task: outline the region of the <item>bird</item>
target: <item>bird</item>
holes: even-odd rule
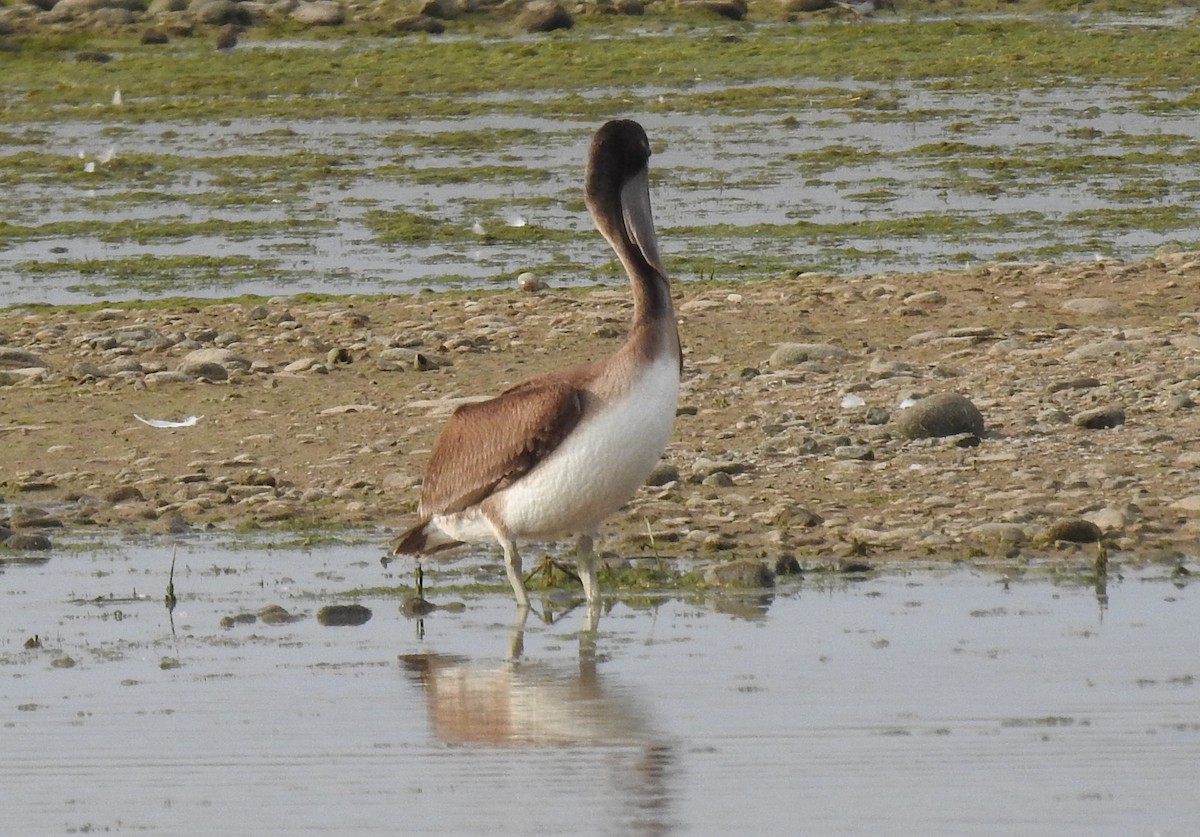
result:
[[[493,398],[459,406],[447,421],[431,451],[422,482],[417,521],[394,541],[393,555],[419,557],[466,543],[497,542],[503,550],[506,572],[520,610],[529,606],[517,543],[576,535],[576,558],[589,610],[599,606],[600,596],[593,542],[601,522],[627,502],[649,476],[665,449],[674,423],[682,368],[682,351],[672,300],[671,283],[659,252],[648,187],[649,140],[643,126],[627,118],[604,123],[591,139],[584,180],[585,203],[596,226],[618,256],[630,280],[634,305],[629,332],[616,351],[602,359],[539,375],[509,387]]]
[[[881,8],[889,8],[893,13],[897,11],[893,0],[834,0],[836,6],[849,12],[853,15],[855,23],[862,23],[865,18],[873,16],[874,12]]]

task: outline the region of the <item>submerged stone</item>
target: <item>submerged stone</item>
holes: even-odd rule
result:
[[[756,559],[739,559],[712,566],[705,571],[704,582],[709,586],[754,588],[773,587],[775,582],[774,575],[764,562]]]
[[[288,624],[302,619],[303,617],[289,613],[286,609],[279,605],[270,605],[261,609],[257,614],[259,619],[265,624],[277,625],[282,624]]]
[[[371,619],[372,613],[370,609],[364,606],[356,604],[349,605],[330,605],[320,608],[317,614],[318,623],[325,626],[355,626],[364,624]]]

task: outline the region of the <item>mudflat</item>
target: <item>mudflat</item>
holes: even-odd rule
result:
[[[856,275],[799,274],[748,282],[676,282],[675,295],[685,355],[680,407],[672,442],[651,481],[611,523],[600,547],[616,554],[663,554],[710,559],[794,557],[809,567],[848,560],[1092,558],[1097,539],[1108,551],[1145,561],[1195,556],[1200,532],[1200,254],[1176,251],[1135,263],[1003,264],[959,272]],[[416,505],[425,458],[445,416],[464,398],[493,394],[526,376],[611,352],[623,336],[631,308],[627,288],[612,288],[344,297],[320,302],[288,297],[0,311],[0,494],[11,547],[53,541],[60,528],[108,533],[267,527],[403,527]],[[922,439],[904,428],[905,401],[943,393],[960,394],[978,409],[984,429]],[[135,418],[178,422],[197,417],[189,426],[157,427]]]

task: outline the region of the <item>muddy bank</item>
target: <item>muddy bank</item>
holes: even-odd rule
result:
[[[956,273],[835,276],[806,274],[750,283],[676,283],[676,299],[686,355],[680,415],[662,467],[626,510],[614,517],[602,546],[616,553],[777,559],[791,555],[810,567],[847,559],[1093,557],[1093,539],[1146,559],[1195,554],[1200,528],[1200,409],[1200,255],[1176,252],[1138,263],[994,266]],[[630,304],[624,288],[304,300],[285,298],[229,303],[6,311],[0,315],[4,524],[23,538],[55,540],[59,527],[99,533],[257,527],[364,526],[396,531],[416,506],[423,463],[440,423],[460,398],[493,392],[528,375],[612,350],[623,334]],[[984,425],[936,438],[911,438],[899,405],[907,399],[955,392],[976,408]],[[154,427],[134,417],[178,421],[197,416],[192,426]]]

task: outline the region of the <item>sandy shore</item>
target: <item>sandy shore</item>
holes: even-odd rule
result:
[[[677,282],[676,301],[686,354],[680,414],[662,469],[612,523],[601,547],[622,554],[653,552],[710,558],[796,558],[809,567],[843,560],[1089,558],[1096,548],[1054,539],[1056,523],[1090,521],[1110,551],[1155,560],[1197,555],[1200,522],[1200,254],[1176,253],[1138,263],[996,266],[955,273],[854,276],[802,275],[744,284]],[[445,415],[461,397],[488,394],[528,375],[611,351],[624,332],[630,304],[625,288],[354,298],[314,303],[283,298],[257,303],[0,312],[0,494],[10,547],[56,540],[59,529],[177,531],[195,528],[362,526],[398,531],[415,507],[425,457]],[[905,439],[896,429],[901,399],[944,392],[960,393],[978,407],[987,426],[981,438]],[[1111,427],[1091,430],[1075,419],[1094,409],[1107,409]],[[190,427],[158,428],[134,417],[197,421]],[[785,362],[779,344],[809,345]]]

